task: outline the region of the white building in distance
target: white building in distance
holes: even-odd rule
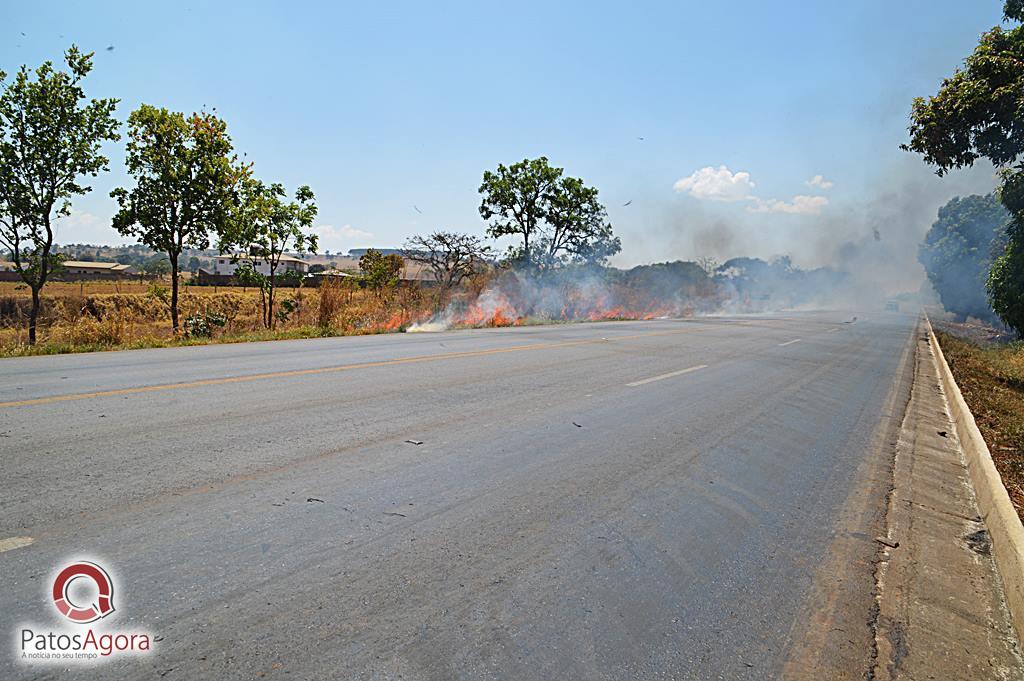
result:
[[[270,265],[266,258],[255,256],[250,257],[242,255],[235,256],[224,254],[216,257],[213,261],[213,274],[222,275],[233,275],[239,266],[250,263],[256,271],[266,276],[270,276]],[[279,276],[291,272],[296,272],[300,274],[306,274],[310,264],[299,258],[288,255],[281,255],[275,274]]]

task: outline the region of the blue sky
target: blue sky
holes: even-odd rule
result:
[[[265,180],[311,185],[318,197],[324,249],[400,245],[407,235],[438,227],[483,233],[476,191],[485,168],[542,154],[599,188],[624,247],[617,264],[692,257],[791,253],[803,265],[831,262],[837,245],[862,238],[878,223],[903,235],[892,244],[911,245],[924,232],[939,205],[957,193],[992,189],[991,170],[982,168],[939,181],[917,158],[901,151],[911,97],[931,93],[1002,14],[999,0],[804,2],[497,3],[191,2],[179,3],[6,2],[0,13],[0,70],[57,59],[71,41],[98,54],[86,87],[91,96],[118,96],[120,119],[141,102],[187,111],[213,106],[226,118],[235,143]],[[126,183],[121,145],[110,146],[111,172],[93,182],[94,193],[75,202],[76,215],[62,227],[61,242],[119,242],[109,225],[112,187]],[[720,180],[731,183],[733,194],[715,194]]]

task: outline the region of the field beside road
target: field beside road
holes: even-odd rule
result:
[[[35,346],[27,346],[27,325],[31,293],[26,286],[12,282],[0,282],[0,357],[162,347],[197,344],[365,334],[393,331],[430,315],[431,301],[428,293],[417,288],[398,287],[381,296],[354,286],[334,292],[332,301],[326,301],[318,288],[280,288],[276,293],[277,309],[286,304],[289,313],[276,319],[276,329],[266,330],[261,319],[259,289],[251,287],[182,286],[179,300],[181,321],[213,314],[223,319],[223,326],[211,327],[208,334],[189,333],[176,337],[172,334],[169,305],[169,282],[116,281],[53,282],[44,289],[40,343]]]
[[[777,678],[784,669],[830,669],[829,678],[860,679],[872,663],[873,569],[883,528],[893,442],[912,376],[914,316],[859,312],[535,326],[5,359],[0,362],[4,494],[0,540],[19,537],[2,556],[7,582],[0,603],[10,622],[41,620],[49,612],[42,586],[55,567],[73,556],[92,556],[115,572],[119,616],[162,637],[153,655],[111,664],[104,670],[116,678],[250,678],[288,673],[294,678]],[[46,678],[46,668],[27,668],[4,656],[2,678]]]
[[[984,346],[938,330],[937,336],[951,370],[986,442],[994,462],[1019,516],[1024,520],[1024,345],[1020,344]]]

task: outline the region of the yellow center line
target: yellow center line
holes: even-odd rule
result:
[[[424,355],[395,359],[307,369],[254,374],[194,381],[60,395],[15,401],[0,402],[0,408],[8,408],[56,403],[102,397],[118,396],[248,382],[252,381],[323,374],[371,368],[491,355],[532,350],[560,348],[603,343],[665,335],[700,331],[700,328],[688,328],[607,338],[530,344],[485,350],[457,352],[434,355]]]

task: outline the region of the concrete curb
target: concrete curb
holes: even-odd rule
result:
[[[1024,641],[1024,528],[996,469],[986,444],[952,374],[927,315],[925,320],[942,384],[966,461],[967,468],[977,497],[978,505],[990,535],[995,563],[1002,580],[1008,607],[1019,638]]]

